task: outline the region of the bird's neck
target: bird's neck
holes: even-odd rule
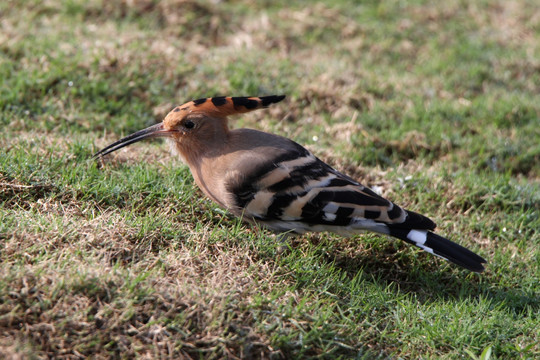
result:
[[[223,156],[229,152],[228,148],[229,144],[228,136],[220,136],[213,139],[198,139],[199,142],[193,147],[197,150],[183,150],[184,160],[188,165],[196,183],[203,192],[214,201],[224,208],[228,207],[228,199],[223,196],[225,192],[223,180],[225,172],[225,165],[223,162]]]
[[[216,158],[224,154],[229,143],[229,133],[228,129],[216,129],[216,131],[206,133],[205,135],[190,139],[187,141],[175,142],[173,145],[185,163],[193,170],[199,167],[203,161],[207,161],[209,159]]]

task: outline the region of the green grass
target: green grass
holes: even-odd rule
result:
[[[436,5],[423,1],[348,2],[162,1],[25,1],[5,1],[0,3],[0,357],[193,358],[283,358],[532,359],[540,356],[540,126],[538,87],[540,80],[540,25],[534,1],[450,1]],[[285,251],[271,233],[242,223],[203,197],[187,169],[159,142],[140,143],[97,163],[89,159],[94,152],[122,136],[161,120],[173,106],[200,97],[219,95],[260,95],[284,93],[287,99],[269,109],[231,120],[231,126],[255,128],[291,137],[340,170],[380,190],[392,200],[436,220],[440,232],[489,259],[485,274],[472,274],[394,240],[369,233],[346,239],[328,234],[312,234],[293,239]]]

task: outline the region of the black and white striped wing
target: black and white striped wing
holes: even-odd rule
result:
[[[317,158],[301,146],[297,151],[273,162],[266,169],[259,169],[258,174],[249,180],[249,186],[244,186],[244,197],[238,200],[243,209],[244,215],[255,219],[278,231],[293,231],[301,233],[307,231],[332,231],[341,233],[364,229],[390,234],[386,225],[404,226],[422,229],[431,229],[436,226],[432,221],[420,215],[408,212],[347,176],[340,173]]]
[[[347,176],[340,173],[320,160],[300,146],[296,153],[290,153],[258,171],[255,176],[250,177],[237,197],[238,204],[242,207],[244,216],[252,218],[277,232],[285,232],[290,231],[300,233],[311,231],[329,231],[341,234],[352,234],[364,229],[390,235],[417,246],[428,252],[446,259],[470,270],[479,272],[483,271],[485,260],[469,250],[445,238],[430,232],[436,227],[435,223],[425,216],[403,209]]]

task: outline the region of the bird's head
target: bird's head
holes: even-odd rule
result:
[[[94,158],[99,158],[126,146],[145,139],[159,137],[165,137],[171,139],[176,148],[185,159],[191,153],[199,149],[203,142],[219,140],[215,138],[227,133],[227,116],[251,111],[267,107],[284,99],[285,95],[259,97],[222,97],[204,98],[191,101],[175,108],[169,112],[162,122],[134,133],[115,142],[93,155]]]

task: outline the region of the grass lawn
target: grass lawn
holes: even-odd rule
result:
[[[9,0],[0,2],[0,358],[56,359],[101,358],[198,358],[529,359],[540,358],[540,18],[536,0],[461,1],[451,0],[435,4],[425,1],[307,1],[73,0]],[[122,136],[158,122],[174,106],[200,97],[287,94],[287,99],[269,109],[230,119],[230,125],[269,131],[292,138],[341,171],[381,191],[388,199],[434,219],[439,232],[489,260],[484,274],[472,274],[399,241],[368,233],[345,239],[329,234],[311,234],[293,239],[284,253],[270,232],[245,225],[203,197],[187,169],[161,141],[148,141],[121,150],[99,163],[89,159],[93,153]]]

